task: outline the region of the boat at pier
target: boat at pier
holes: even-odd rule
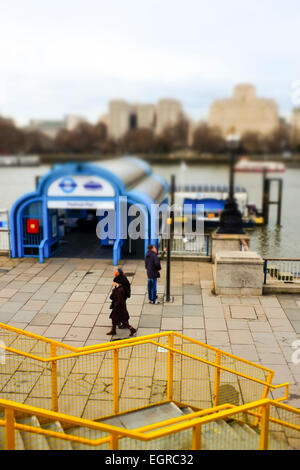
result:
[[[219,225],[221,214],[225,207],[225,203],[229,193],[229,187],[226,185],[187,185],[183,186],[176,186],[174,199],[175,205],[183,210],[183,214],[185,218],[190,218],[204,221],[206,227],[213,227]],[[249,203],[247,190],[243,187],[237,186],[234,189],[234,196],[236,200],[242,216],[244,226],[250,228],[263,224],[264,220],[261,213],[257,208],[255,204]],[[200,214],[197,214],[196,205],[204,205]]]
[[[285,164],[280,162],[260,161],[252,161],[247,157],[242,157],[237,163],[234,168],[234,172],[247,172],[264,173],[262,172],[271,173],[284,173],[286,168]]]
[[[0,167],[16,167],[39,166],[40,162],[40,157],[37,155],[0,155]]]

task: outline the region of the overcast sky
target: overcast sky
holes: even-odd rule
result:
[[[121,98],[132,101],[154,102],[163,97],[173,97],[182,101],[185,110],[191,117],[198,119],[205,116],[213,99],[231,96],[233,85],[240,82],[250,82],[256,85],[260,96],[275,98],[283,115],[292,109],[291,95],[293,82],[300,80],[300,0],[62,0],[0,0],[0,113],[15,118],[19,124],[24,124],[31,118],[59,119],[70,113],[83,115],[94,121],[107,110],[108,101],[113,98]]]

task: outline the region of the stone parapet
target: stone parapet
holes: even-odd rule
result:
[[[213,272],[215,288],[215,293],[218,295],[262,295],[263,287],[263,272],[264,260],[256,252],[248,251],[223,251],[216,254]]]
[[[239,251],[241,243],[245,243],[249,246],[250,237],[246,234],[219,234],[214,232],[211,238],[212,242],[212,246],[211,253],[213,262],[215,261],[215,257],[218,252],[233,251]]]

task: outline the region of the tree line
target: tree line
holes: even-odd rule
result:
[[[112,139],[108,134],[106,125],[102,123],[93,124],[85,122],[80,123],[73,130],[61,129],[54,139],[37,130],[20,129],[10,119],[0,118],[0,154],[53,154],[57,153],[70,154],[88,154],[103,155],[128,153],[144,154],[159,153],[166,154],[183,149],[190,148],[200,153],[220,154],[227,151],[226,142],[219,129],[210,127],[205,123],[200,123],[195,127],[191,137],[188,121],[183,118],[175,124],[166,128],[161,134],[157,135],[150,129],[142,128],[130,129],[120,140]],[[300,137],[291,136],[287,127],[281,124],[274,132],[267,136],[254,132],[246,132],[242,137],[242,144],[244,152],[251,154],[278,153],[288,150],[300,151]]]

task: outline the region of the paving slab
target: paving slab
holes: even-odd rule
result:
[[[256,332],[271,332],[272,330],[269,322],[263,321],[249,321],[248,324],[251,331]]]
[[[70,325],[59,325],[53,324],[49,326],[49,327],[44,333],[45,337],[56,339],[63,339],[67,333],[70,328]]]
[[[79,314],[77,313],[60,312],[55,318],[53,323],[55,324],[59,324],[72,325]]]
[[[203,307],[203,311],[205,318],[224,318],[224,313],[223,306],[221,305],[217,305],[215,306],[205,306]]]
[[[292,323],[287,319],[283,319],[271,318],[270,317],[269,322],[274,332],[275,331],[293,331],[294,327],[293,329]]]
[[[249,324],[247,320],[243,320],[227,318],[226,320],[228,331],[235,330],[249,330],[249,327],[250,321]]]
[[[147,303],[142,307],[141,314],[144,315],[161,315],[163,310],[163,306],[162,304],[156,305]],[[128,309],[129,315],[131,310],[131,305],[128,305]]]
[[[233,331],[229,331],[229,335],[231,344],[247,345],[248,344],[252,345],[254,343],[253,338],[250,332],[246,330],[231,330]]]
[[[260,302],[263,307],[280,307],[280,304],[277,298],[278,297],[272,296],[262,296],[264,297],[259,297]]]
[[[227,331],[227,327],[225,319],[215,318],[205,318],[205,330],[206,328],[207,332],[220,331]]]
[[[300,295],[260,296],[216,296],[211,292],[212,278],[212,264],[206,263],[172,262],[171,294],[175,301],[171,304],[162,303],[157,306],[148,304],[147,293],[147,281],[142,261],[123,264],[128,272],[133,273],[130,277],[132,284],[132,297],[127,301],[131,325],[138,327],[137,336],[152,334],[172,330],[181,332],[190,337],[256,362],[266,365],[278,372],[278,383],[289,377],[292,384],[300,383],[300,366],[292,364],[293,341],[300,338]],[[105,334],[111,329],[109,293],[112,287],[113,267],[110,260],[93,260],[59,259],[54,258],[41,267],[35,261],[23,263],[16,260],[12,274],[0,276],[0,291],[4,296],[0,297],[0,322],[9,323],[41,335],[47,335],[76,347],[84,345],[97,344],[128,337],[128,330],[117,330],[117,336],[113,338]],[[164,292],[165,262],[162,262],[163,269],[159,287],[159,299]]]
[[[296,308],[285,308],[284,311],[286,315],[290,321],[300,321],[300,309]]]
[[[6,301],[0,308],[0,315],[4,313],[15,313],[17,312],[23,307],[24,303],[25,302],[20,302]]]
[[[159,328],[161,325],[161,316],[159,315],[141,315],[139,323],[139,327],[146,328],[152,328],[150,327]]]
[[[265,307],[264,310],[265,313],[268,318],[286,318],[286,315],[284,311],[281,307]]]
[[[81,315],[79,314],[73,324],[74,327],[93,327],[95,324],[98,316],[96,315]]]
[[[250,361],[257,362],[259,363],[259,359],[257,351],[254,345],[232,345],[232,350],[233,354],[240,357]]]
[[[190,316],[184,316],[183,319],[183,329],[186,330],[186,329],[193,330],[204,329],[204,320],[202,317]]]
[[[184,305],[183,308],[183,315],[186,316],[199,316],[203,317],[203,306],[201,305]]]
[[[222,345],[229,345],[230,343],[229,336],[227,331],[210,331],[206,330],[207,342],[207,344],[217,347],[219,347]]]
[[[300,321],[292,321],[291,324],[292,322],[292,326],[296,333],[300,334]]]
[[[19,310],[11,319],[12,323],[13,322],[30,323],[36,315],[37,313],[36,311],[32,311],[26,310],[27,311]],[[0,315],[1,317],[1,313]]]
[[[257,316],[255,310],[252,306],[241,305],[239,306],[230,306],[231,317],[234,319],[257,319]]]
[[[31,325],[42,326],[47,326],[51,325],[54,319],[55,315],[53,315],[45,313],[40,313],[36,314],[32,321],[30,323]]]
[[[64,339],[68,341],[86,341],[90,335],[92,330],[91,328],[79,327],[67,327],[70,328],[66,331],[68,331]]]

